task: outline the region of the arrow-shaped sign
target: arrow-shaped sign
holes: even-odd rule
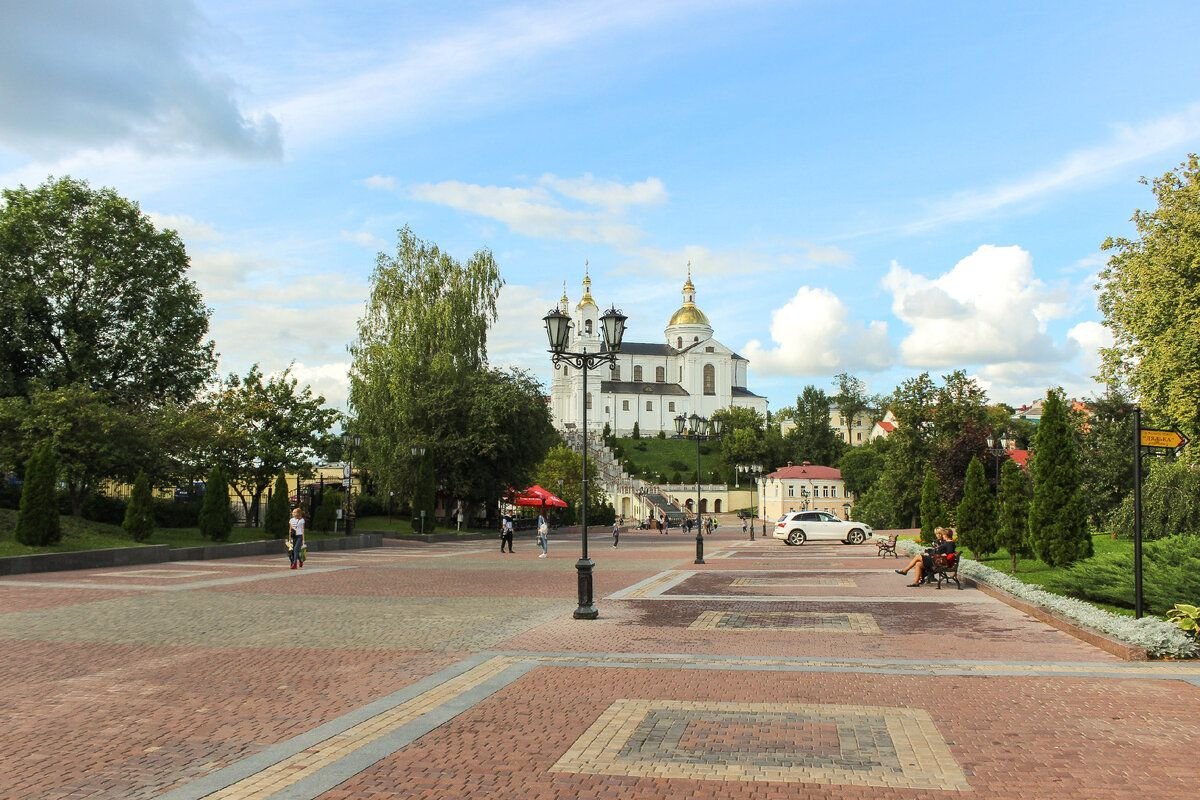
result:
[[[1140,446],[1169,449],[1177,449],[1187,444],[1189,440],[1179,432],[1174,430],[1170,431],[1164,430],[1140,429]]]

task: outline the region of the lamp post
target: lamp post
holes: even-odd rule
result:
[[[714,438],[719,436],[722,425],[721,420],[717,418],[710,420],[694,413],[689,417],[685,417],[681,414],[674,418],[677,436],[683,438],[686,424],[696,443],[697,461],[697,471],[696,520],[700,524],[701,481],[700,440],[705,437],[711,426]],[[695,564],[705,564],[704,555],[703,525],[697,524]]]
[[[352,499],[353,485],[353,458],[354,450],[360,446],[362,442],[361,436],[343,432],[342,441],[347,451],[347,464],[344,485],[345,489],[343,514],[345,521],[345,531],[347,536],[351,535],[353,526],[351,515],[353,507]]]
[[[809,505],[809,490],[805,487],[801,487],[800,491],[803,503],[803,510],[807,512]]]
[[[852,506],[851,502],[843,503],[844,520],[850,520],[850,513]]]
[[[411,446],[410,451],[411,455],[418,460],[418,478],[416,485],[423,488],[424,472],[424,457],[426,452],[426,448],[421,446]],[[415,491],[411,509],[412,513],[419,513],[419,533],[423,535],[423,528],[426,508],[417,509],[417,496]]]
[[[583,390],[582,405],[582,467],[580,520],[582,537],[581,556],[576,565],[578,580],[578,606],[572,615],[577,619],[596,619],[599,613],[593,602],[593,563],[588,554],[587,508],[588,496],[587,463],[587,372],[603,364],[614,366],[620,349],[627,317],[612,306],[600,319],[605,349],[602,353],[572,352],[567,349],[572,322],[567,314],[555,307],[543,319],[548,337],[553,366],[566,363],[582,371]]]
[[[752,502],[754,510],[751,516],[751,523],[749,527],[751,541],[753,541],[755,536],[755,520],[759,512],[756,495],[758,488],[757,484],[762,472],[762,468],[761,464],[755,463],[749,464],[740,464],[736,465],[737,472],[745,472],[752,481]]]
[[[1006,455],[1005,442],[1006,432],[997,432],[995,436],[987,438],[987,452],[992,456],[995,461],[995,484],[997,493],[999,493],[1000,481],[1000,466]]]

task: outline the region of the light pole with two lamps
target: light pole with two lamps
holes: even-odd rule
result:
[[[997,494],[999,492],[1000,482],[1000,467],[1008,452],[1005,446],[1005,441],[1007,432],[996,432],[995,437],[987,437],[987,451],[995,461],[995,482]]]
[[[752,482],[752,500],[753,510],[751,514],[750,524],[749,528],[750,532],[750,538],[753,542],[755,534],[755,521],[758,514],[758,508],[756,495],[758,487],[758,481],[762,473],[762,465],[758,463],[752,463],[748,464],[736,464],[736,470],[740,473],[746,473]]]
[[[353,460],[354,450],[361,446],[362,440],[360,435],[343,432],[342,441],[347,451],[347,464],[344,477],[344,486],[345,490],[343,515],[345,522],[345,532],[348,537],[353,531],[352,513],[353,507]]]
[[[576,564],[578,580],[578,606],[572,615],[577,619],[597,619],[598,611],[593,602],[593,563],[588,554],[587,509],[588,498],[587,455],[587,381],[588,371],[604,364],[614,367],[620,349],[627,317],[612,306],[600,319],[605,349],[602,353],[575,352],[567,350],[572,323],[569,316],[560,309],[555,307],[543,318],[548,338],[554,367],[566,363],[582,371],[583,392],[582,405],[582,471],[580,516],[582,537],[581,557]]]
[[[702,438],[707,438],[708,431],[711,427],[713,438],[719,437],[722,426],[721,418],[707,419],[694,413],[687,418],[681,414],[674,418],[675,426],[678,437],[683,438],[686,425],[696,442],[697,462],[697,476],[696,517],[697,524],[695,564],[705,564],[704,555],[703,526],[700,522],[701,482],[700,442]]]
[[[422,446],[410,446],[410,454],[417,460],[418,468],[417,479],[414,484],[418,487],[418,492],[423,494],[424,490],[424,457],[426,452],[426,448]],[[411,505],[411,513],[416,514],[419,512],[419,533],[423,535],[423,528],[427,509],[423,508],[425,497],[418,497],[417,492],[414,492],[413,501]],[[422,506],[418,511],[417,507],[419,499]]]

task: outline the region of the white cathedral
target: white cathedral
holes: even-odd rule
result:
[[[683,304],[675,311],[665,329],[664,343],[648,343],[623,341],[613,369],[605,365],[589,371],[587,401],[588,429],[601,430],[606,423],[616,435],[629,436],[636,422],[641,435],[675,434],[675,416],[697,414],[706,417],[723,408],[746,407],[767,415],[767,399],[746,389],[749,361],[715,339],[707,316],[695,305],[695,291],[689,267],[687,280],[683,287]],[[584,404],[582,371],[565,364],[555,368],[551,388],[551,412],[555,426],[562,431],[579,431]],[[594,352],[602,351],[601,311],[590,293],[591,282],[585,271],[582,298],[576,306],[567,350]],[[559,306],[563,313],[571,313],[565,287]]]

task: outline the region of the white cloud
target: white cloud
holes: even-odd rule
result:
[[[310,386],[314,393],[324,396],[327,405],[345,411],[347,407],[349,383],[348,377],[350,361],[340,361],[321,364],[307,365],[298,361],[292,364],[292,374],[297,380],[300,386]],[[279,373],[283,369],[279,369],[274,372]]]
[[[1194,104],[1178,112],[1134,125],[1118,125],[1108,142],[1069,153],[1057,165],[1014,181],[987,189],[961,192],[935,204],[924,217],[899,227],[904,232],[921,232],[949,223],[984,217],[1002,209],[1029,203],[1049,194],[1094,185],[1108,178],[1115,172],[1152,157],[1180,152],[1200,140],[1200,104]]]
[[[353,231],[341,230],[339,236],[344,240],[349,241],[366,248],[376,250],[386,249],[387,243],[370,233],[365,231]]]
[[[376,174],[367,178],[362,181],[365,186],[372,189],[389,190],[395,190],[397,183],[396,178],[389,176],[385,176]]]
[[[279,158],[282,149],[278,123],[270,114],[251,114],[240,110],[232,81],[205,68],[200,46],[208,25],[188,0],[161,0],[155,3],[79,3],[66,0],[46,0],[36,3],[5,3],[0,40],[0,141],[17,151],[41,157],[55,157],[81,149],[129,146],[142,153],[202,154],[219,153],[246,158]]]
[[[786,304],[773,312],[770,331],[773,347],[765,347],[757,340],[748,341],[741,353],[749,359],[755,372],[764,375],[827,375],[839,370],[879,370],[889,367],[894,359],[894,352],[887,335],[887,323],[873,320],[865,325],[851,319],[850,310],[835,294],[825,289],[802,286]]]
[[[588,205],[602,207],[611,211],[619,211],[627,206],[661,204],[667,200],[667,193],[664,185],[660,179],[651,177],[643,181],[625,184],[610,180],[597,179],[589,173],[579,178],[567,179],[548,174],[539,179],[540,184],[563,196]]]
[[[546,345],[547,341],[542,319],[546,312],[556,305],[558,298],[546,293],[546,286],[536,287],[517,284],[506,284],[501,290],[497,305],[497,321],[488,332],[488,358],[490,363],[497,366],[515,366],[530,370],[545,380],[549,374],[550,360]]]
[[[911,329],[899,345],[902,358],[906,365],[923,368],[957,367],[962,365],[1015,361],[1038,362],[1061,362],[1070,354],[1064,346],[1055,343],[1045,330],[1047,322],[1063,315],[1065,307],[1062,293],[1050,289],[1034,276],[1031,255],[1019,247],[984,245],[962,260],[948,272],[932,280],[913,273],[894,262],[882,283],[893,296],[893,313]]]
[[[172,215],[153,212],[147,212],[147,215],[157,228],[175,230],[184,241],[189,244],[218,241],[221,237],[214,227],[207,223],[200,222],[187,215]]]

